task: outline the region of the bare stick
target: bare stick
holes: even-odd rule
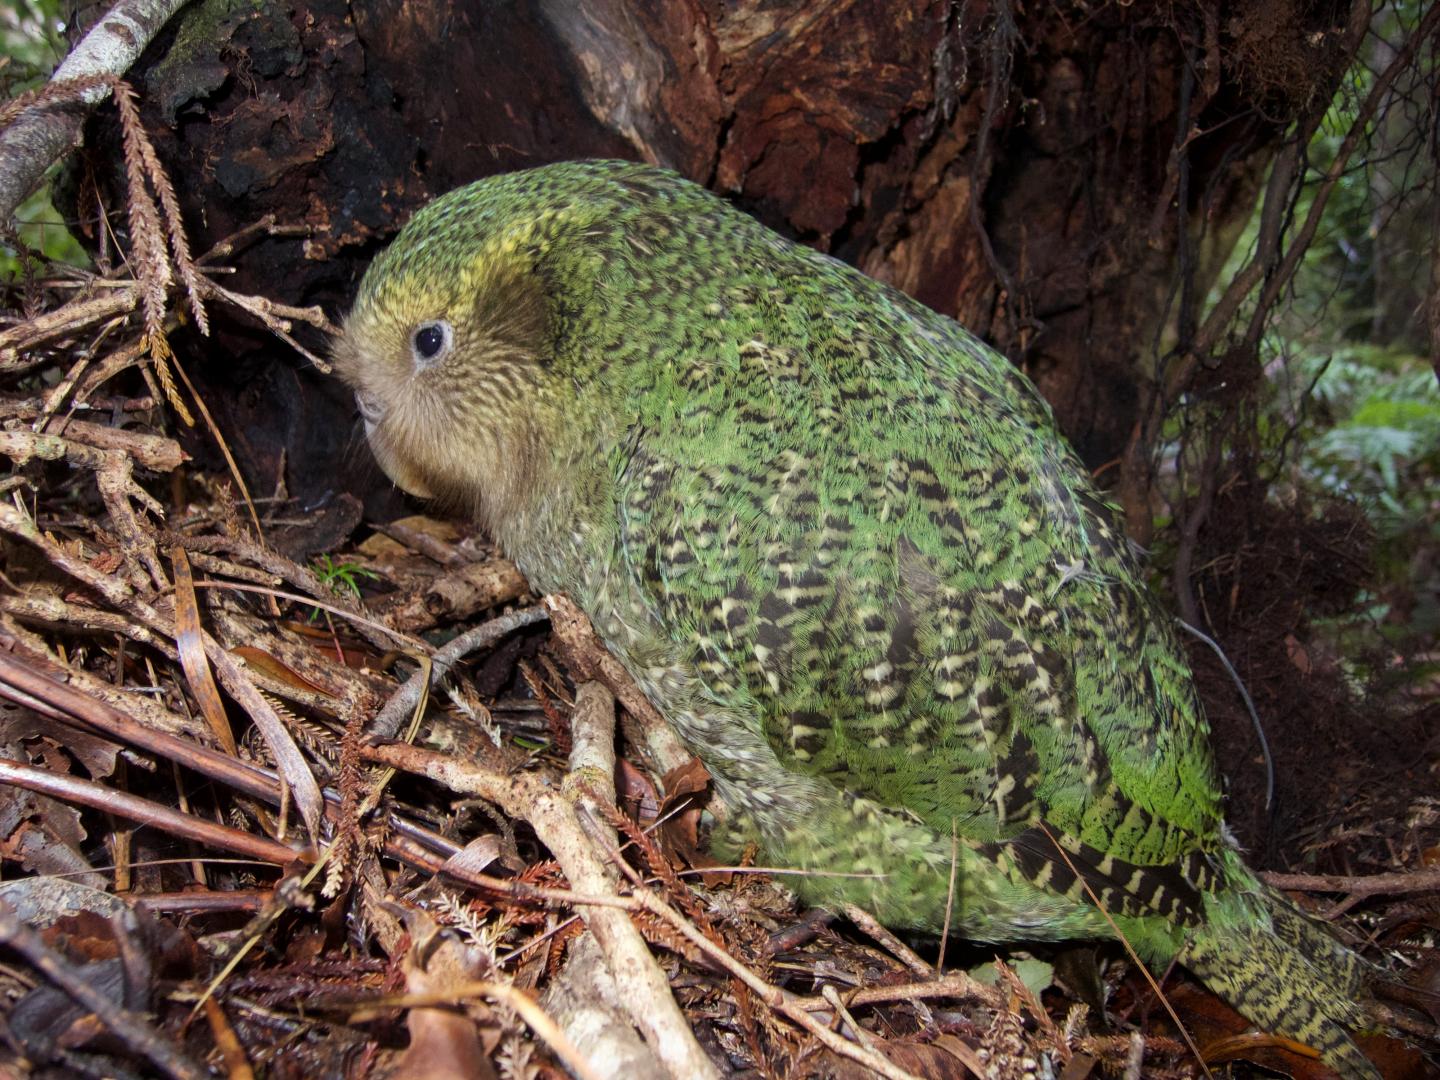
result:
[[[78,333],[82,329],[96,323],[122,318],[134,311],[139,297],[139,286],[127,283],[123,288],[84,300],[74,300],[52,311],[43,313],[0,332],[0,372],[10,374],[23,372],[47,362],[44,356],[21,356],[23,352],[52,339]],[[142,356],[143,348],[138,345],[122,351],[128,364]]]
[[[880,944],[914,973],[923,977],[928,977],[932,975],[931,967],[912,950],[881,924],[868,912],[854,904],[845,904],[844,913],[859,928]]]
[[[443,678],[450,666],[471,652],[489,645],[519,628],[546,620],[547,612],[539,606],[523,609],[495,618],[455,638],[433,655],[431,674],[436,678]],[[426,672],[422,670],[413,676],[395,692],[370,725],[370,734],[380,738],[390,738],[395,735],[426,689]]]
[[[174,439],[72,418],[65,417],[50,420],[47,426],[47,434],[106,450],[113,449],[125,451],[140,466],[160,472],[169,472],[181,466],[188,457]]]
[[[1354,897],[1366,897],[1380,895],[1396,895],[1440,889],[1440,870],[1417,870],[1419,871],[1382,873],[1366,876],[1336,876],[1278,873],[1260,873],[1261,879],[1274,888],[1311,892],[1342,892]]]
[[[483,562],[462,564],[445,571],[388,612],[387,619],[395,628],[411,632],[428,629],[441,623],[462,621],[484,610],[515,600],[527,591],[529,585],[512,562],[496,557]],[[422,551],[430,558],[430,551]]]
[[[565,661],[577,677],[597,679],[607,685],[627,711],[639,723],[644,734],[646,747],[660,770],[667,773],[688,763],[691,757],[676,734],[617,659],[599,641],[588,618],[570,598],[562,594],[553,594],[544,598],[543,604],[550,611],[553,634],[566,650]]]
[[[541,841],[556,858],[572,888],[587,895],[615,897],[610,870],[596,852],[581,823],[573,802],[532,774],[503,775],[475,764],[400,743],[367,749],[366,758],[430,778],[457,792],[477,795],[501,806],[511,816],[528,821]],[[649,1045],[673,1077],[716,1078],[715,1068],[701,1049],[640,933],[623,910],[595,905],[582,911],[585,922],[602,948],[634,1024],[643,1032]]]
[[[33,107],[0,134],[0,222],[7,221],[55,160],[80,143],[85,109]],[[120,0],[95,25],[57,69],[51,79],[52,84],[101,75],[119,76],[124,74],[167,21],[183,4],[184,0]],[[109,95],[109,87],[97,85],[76,95],[89,107]]]
[[[185,813],[96,782],[0,758],[0,783],[42,793],[64,802],[100,809],[190,840],[260,861],[284,866],[300,858],[296,851],[276,841]]]

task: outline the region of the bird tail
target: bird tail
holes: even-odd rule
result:
[[[1273,889],[1259,882],[1233,851],[1226,850],[1223,878],[1227,887],[1207,895],[1206,918],[1181,951],[1178,960],[1256,1025],[1316,1049],[1324,1062],[1347,1080],[1379,1080],[1380,1074],[1351,1038],[1350,1032],[1366,1026],[1366,1016],[1359,1003],[1371,970],[1367,963]]]

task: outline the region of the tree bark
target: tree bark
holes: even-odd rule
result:
[[[1061,424],[1092,468],[1103,469],[1123,454],[1164,353],[1187,338],[1202,297],[1251,209],[1259,180],[1295,116],[1332,93],[1345,63],[1349,3],[1297,0],[1266,6],[1228,0],[1160,5],[1025,5],[937,0],[772,4],[759,0],[544,0],[499,4],[467,0],[302,0],[290,5],[198,0],[181,12],[136,68],[151,123],[182,197],[198,248],[267,214],[314,228],[303,248],[270,240],[241,257],[235,286],[342,312],[368,259],[427,198],[474,178],[567,158],[611,155],[665,164],[731,197],[774,228],[842,257],[958,319],[1021,364],[1053,404]],[[292,494],[311,496],[331,487],[348,439],[349,403],[292,368],[271,368],[280,351],[257,334],[223,339],[240,361],[201,372],[227,422],[253,452],[249,464],[264,491],[283,473]],[[110,128],[94,122],[90,138],[105,163]]]

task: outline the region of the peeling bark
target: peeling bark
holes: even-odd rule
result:
[[[1296,115],[1333,91],[1342,63],[1349,3],[1288,0],[1282,20],[1238,3],[1014,8],[999,1],[773,5],[762,0],[534,0],[524,3],[304,0],[291,6],[201,0],[187,7],[140,61],[149,114],[200,245],[269,213],[316,229],[302,254],[283,243],[258,244],[240,260],[237,285],[343,310],[368,259],[420,204],[442,191],[485,175],[567,158],[614,155],[665,164],[730,196],[774,228],[834,253],[960,320],[1023,366],[1055,406],[1061,424],[1093,468],[1115,461],[1124,451],[1162,355],[1177,341],[1251,207],[1258,181]],[[227,419],[256,445],[280,443],[292,494],[316,494],[336,482],[332,469],[307,466],[343,457],[347,426],[308,418],[349,412],[303,377],[286,389],[260,371],[280,354],[254,336],[234,342],[240,355],[270,354],[205,376],[224,399],[268,379],[272,392],[313,398],[302,425],[266,409],[236,409]],[[278,448],[252,460],[264,489],[283,468]],[[105,162],[106,126],[96,122],[90,136]]]

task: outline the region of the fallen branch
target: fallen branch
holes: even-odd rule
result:
[[[50,362],[50,357],[43,355],[23,355],[48,341],[77,334],[81,330],[96,323],[123,319],[135,310],[139,301],[140,286],[130,281],[120,284],[96,281],[96,286],[113,285],[114,289],[94,298],[72,301],[54,310],[37,315],[0,332],[0,374],[18,374]],[[143,344],[138,343],[117,352],[113,370],[106,368],[110,375],[139,360],[145,351]],[[87,380],[86,386],[92,392],[99,387],[101,381]]]
[[[444,622],[451,623],[465,620],[482,611],[516,600],[528,590],[528,584],[513,563],[497,557],[482,562],[468,563],[447,570],[430,581],[425,587],[386,613],[387,621],[398,629],[413,632],[428,629]]]
[[[605,684],[640,726],[644,739],[644,746],[661,776],[689,763],[692,757],[674,731],[621,664],[600,642],[589,619],[569,597],[561,593],[544,597],[543,604],[550,612],[553,636],[562,647],[566,664],[577,678],[594,678]]]
[[[1295,891],[1344,893],[1352,897],[1367,897],[1381,895],[1396,895],[1440,890],[1440,870],[1431,869],[1414,871],[1382,873],[1365,876],[1337,876],[1264,872],[1258,875],[1264,882],[1275,888]]]
[[[459,793],[476,795],[500,806],[509,816],[529,822],[560,865],[572,888],[589,895],[615,896],[609,869],[596,853],[580,821],[574,804],[541,778],[528,773],[505,776],[478,765],[405,744],[392,744],[366,749],[368,759],[429,778]],[[640,933],[625,912],[614,908],[587,907],[582,913],[588,928],[593,932],[622,991],[632,1021],[645,1035],[648,1043],[673,1077],[713,1078],[719,1075],[697,1042]]]
[[[68,803],[105,811],[160,830],[165,833],[259,861],[284,866],[300,858],[295,850],[274,840],[178,811],[94,781],[0,758],[0,783],[38,792]]]

